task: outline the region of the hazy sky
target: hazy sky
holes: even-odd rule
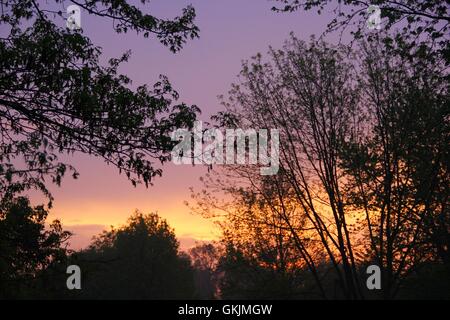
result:
[[[173,54],[155,39],[146,39],[133,33],[124,35],[113,33],[111,22],[94,17],[82,11],[82,28],[94,43],[102,47],[105,58],[119,56],[128,49],[132,51],[131,60],[121,68],[121,72],[126,74],[132,79],[135,86],[146,83],[152,85],[157,79],[159,74],[165,74],[180,94],[180,101],[198,105],[202,111],[201,119],[206,120],[221,107],[216,96],[227,92],[240,70],[241,61],[259,52],[265,53],[269,45],[279,48],[292,30],[299,38],[307,40],[312,34],[319,35],[324,31],[330,15],[318,15],[314,12],[284,14],[274,13],[270,9],[273,4],[265,0],[200,0],[196,1],[166,0],[153,0],[147,10],[156,16],[173,17],[179,14],[182,8],[191,3],[195,7],[197,14],[196,22],[200,29],[200,38],[189,42],[180,53]],[[189,186],[199,186],[198,178],[207,170],[198,167],[165,165],[162,178],[155,179],[155,185],[147,189],[143,186],[133,187],[113,166],[107,166],[102,160],[78,154],[71,161],[81,174],[77,181],[67,177],[60,188],[51,187],[55,200],[50,218],[60,218],[65,227],[76,234],[72,241],[73,247],[80,248],[88,244],[91,237],[111,225],[124,224],[127,218],[136,208],[145,213],[154,212],[167,219],[181,241],[183,249],[190,246],[195,239],[204,240],[212,239],[218,234],[210,222],[198,216],[190,214],[183,202],[190,197]]]

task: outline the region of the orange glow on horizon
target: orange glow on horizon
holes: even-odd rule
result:
[[[163,210],[151,210],[156,206],[149,203],[140,203],[138,207],[131,203],[91,201],[80,203],[75,205],[70,201],[62,203],[57,202],[50,211],[49,220],[59,219],[63,223],[63,228],[73,232],[74,235],[70,242],[72,247],[75,249],[85,248],[92,237],[98,234],[103,230],[110,230],[110,226],[119,227],[126,224],[128,218],[137,210],[145,214],[152,212],[157,213],[161,218],[165,219],[174,230],[177,237],[181,244],[181,248],[185,249],[191,246],[196,241],[208,241],[217,240],[219,235],[219,230],[215,227],[213,222],[194,214],[190,213],[188,208],[179,201],[174,201],[165,205]],[[160,203],[158,207],[162,207]]]

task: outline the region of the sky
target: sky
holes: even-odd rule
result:
[[[280,48],[291,32],[301,39],[308,40],[311,35],[321,35],[332,15],[326,13],[318,16],[315,12],[298,12],[287,14],[276,13],[270,10],[274,3],[266,0],[193,0],[189,1],[175,0],[154,0],[144,9],[155,16],[170,18],[179,15],[183,7],[191,3],[197,11],[196,23],[200,29],[200,38],[188,42],[179,53],[173,54],[154,38],[147,38],[133,33],[117,34],[112,30],[112,22],[91,16],[82,11],[81,18],[83,32],[90,37],[93,43],[103,48],[103,58],[118,57],[127,50],[131,50],[132,58],[119,70],[131,78],[134,86],[145,84],[152,86],[160,74],[167,75],[174,88],[180,93],[180,101],[199,106],[202,111],[201,120],[207,121],[211,115],[222,110],[217,95],[226,94],[231,84],[237,80],[242,60],[247,59],[259,52],[266,53],[269,45]],[[72,248],[79,249],[88,246],[92,236],[113,225],[121,226],[136,209],[144,213],[156,212],[173,227],[183,249],[187,249],[197,241],[208,241],[218,238],[219,231],[212,222],[194,214],[183,203],[190,198],[189,187],[202,188],[198,178],[207,171],[201,167],[167,165],[163,166],[163,176],[155,180],[153,185],[147,189],[143,185],[135,188],[116,168],[107,165],[100,159],[78,154],[68,159],[79,170],[80,176],[76,181],[67,176],[60,187],[50,186],[55,199],[49,219],[60,219],[65,229],[74,233],[71,243]]]

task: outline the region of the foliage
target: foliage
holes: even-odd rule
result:
[[[377,263],[382,269],[384,298],[394,298],[405,278],[423,264],[448,260],[448,162],[448,88],[442,80],[446,78],[445,62],[435,57],[433,51],[424,49],[420,55],[401,54],[405,48],[401,38],[385,47],[384,36],[360,42],[360,51],[346,46],[334,46],[313,40],[308,44],[292,36],[281,50],[269,49],[270,62],[265,62],[260,54],[244,62],[238,85],[234,84],[224,105],[227,110],[216,117],[219,124],[235,118],[238,122],[234,125],[243,128],[276,128],[280,130],[280,171],[276,177],[261,177],[254,166],[228,166],[205,179],[205,192],[195,194],[199,212],[211,217],[213,212],[222,212],[219,219],[224,231],[224,238],[243,246],[237,248],[260,265],[266,265],[265,254],[273,252],[279,263],[283,250],[291,250],[292,257],[311,271],[323,297],[328,296],[320,271],[324,261],[331,266],[344,298],[363,298],[366,294],[360,266]],[[225,193],[231,200],[224,203],[217,202],[213,192]]]
[[[71,257],[72,263],[79,264],[83,271],[83,289],[79,292],[75,292],[70,297],[95,299],[171,299],[192,298],[194,293],[193,274],[189,258],[185,255],[178,253],[178,242],[173,231],[166,222],[154,214],[143,215],[142,213],[137,212],[129,218],[127,225],[120,228],[107,231],[95,238],[90,247],[86,250],[80,252]]]
[[[45,224],[48,213],[43,206],[31,207],[28,198],[20,197],[3,204],[0,210],[0,298],[33,298],[38,291],[41,298],[45,295],[45,290],[38,290],[46,276],[46,271],[51,270],[61,263],[65,263],[67,251],[64,246],[71,234],[63,230],[60,223],[57,219],[47,226]]]
[[[0,122],[1,138],[0,161],[0,196],[12,198],[17,193],[32,188],[39,189],[52,199],[47,188],[45,178],[50,177],[53,182],[59,185],[63,176],[70,171],[75,178],[78,174],[74,167],[59,160],[60,154],[86,153],[103,159],[125,173],[134,185],[143,181],[147,186],[155,176],[161,175],[161,169],[154,166],[167,161],[173,144],[168,135],[176,128],[191,126],[199,109],[195,106],[173,103],[179,96],[164,76],[151,89],[144,85],[131,90],[131,79],[118,73],[118,66],[129,58],[129,52],[117,59],[111,59],[106,67],[101,62],[101,49],[93,44],[81,30],[73,32],[60,26],[65,26],[61,11],[54,11],[55,6],[63,6],[65,1],[56,0],[53,7],[32,1],[2,0],[1,4],[2,12],[0,24],[6,35],[0,39]],[[182,16],[171,20],[162,20],[145,13],[124,1],[73,1],[87,12],[100,18],[115,21],[114,29],[118,32],[134,30],[147,36],[151,33],[174,52],[180,50],[185,40],[198,37],[198,29],[193,23],[196,14],[192,7],[185,8]]]

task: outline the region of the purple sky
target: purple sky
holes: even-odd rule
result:
[[[180,53],[173,54],[155,39],[146,39],[133,33],[116,35],[111,28],[111,22],[90,16],[82,11],[82,28],[94,43],[102,47],[105,58],[117,57],[127,50],[132,50],[131,60],[121,68],[121,72],[127,74],[136,86],[146,83],[151,86],[157,79],[159,74],[167,75],[173,86],[180,94],[180,100],[190,104],[197,104],[202,110],[201,120],[206,120],[221,108],[216,96],[226,94],[240,70],[241,61],[259,52],[265,53],[269,45],[279,48],[292,30],[300,38],[306,40],[313,34],[320,35],[324,30],[331,15],[318,15],[314,12],[307,13],[299,12],[288,14],[273,13],[270,9],[273,3],[263,0],[212,0],[182,1],[153,0],[146,10],[159,17],[173,17],[179,14],[182,8],[191,3],[195,7],[197,14],[196,22],[200,29],[200,38],[189,42]],[[165,165],[162,178],[156,179],[154,186],[147,189],[141,185],[134,189],[124,175],[119,175],[117,170],[98,159],[79,154],[70,160],[82,174],[78,180],[65,179],[61,188],[51,187],[56,200],[50,218],[60,218],[66,228],[75,232],[72,242],[73,247],[79,248],[88,244],[91,237],[110,225],[124,224],[127,218],[136,208],[145,213],[154,212],[167,219],[176,232],[184,248],[190,247],[195,239],[210,240],[218,234],[211,222],[189,213],[189,209],[182,204],[190,198],[189,186],[199,187],[199,177],[207,171],[200,167]]]

